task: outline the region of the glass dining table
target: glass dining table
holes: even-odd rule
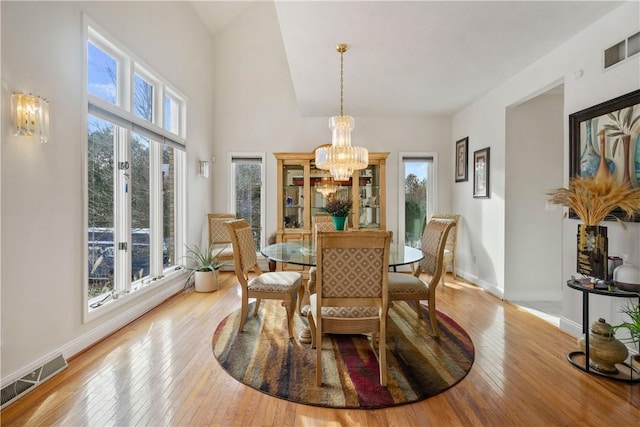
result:
[[[287,242],[283,243],[278,243],[267,246],[261,250],[261,254],[270,260],[285,263],[312,267],[316,265],[315,247],[312,243],[292,242]],[[395,270],[398,266],[414,264],[423,258],[423,254],[421,250],[409,246],[399,245],[393,243],[390,245],[389,266]]]
[[[283,243],[278,243],[267,246],[261,250],[261,254],[272,261],[303,266],[316,267],[316,253],[313,243],[291,242],[285,242]],[[421,250],[408,246],[400,245],[392,243],[390,246],[389,261],[389,267],[396,271],[398,266],[413,264],[420,261],[424,256]],[[305,320],[309,311],[308,300],[310,291],[310,287],[315,288],[310,279],[306,285],[304,301],[299,301],[298,306],[299,315]],[[311,336],[309,328],[305,327],[299,334],[299,341],[302,343],[311,343]]]

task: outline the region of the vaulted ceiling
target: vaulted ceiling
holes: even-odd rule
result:
[[[350,46],[344,57],[344,90],[345,114],[356,116],[400,116],[452,114],[526,67],[623,3],[609,1],[302,1],[274,1],[298,105],[302,115],[315,116],[329,116],[337,114],[339,107],[339,83],[340,58],[334,47],[339,43],[346,43]],[[192,4],[213,35],[221,31],[249,8],[254,7],[256,2],[199,1]]]

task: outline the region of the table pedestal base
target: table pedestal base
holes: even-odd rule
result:
[[[307,323],[305,323],[305,327],[300,331],[298,338],[300,343],[307,344],[311,344],[311,332],[309,327]],[[306,321],[308,314],[310,310],[310,305],[304,305],[301,310],[301,317]]]

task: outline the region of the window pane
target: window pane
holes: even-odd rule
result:
[[[137,116],[152,122],[153,112],[153,86],[148,82],[138,75],[134,75],[134,114]]]
[[[260,250],[261,232],[261,170],[262,168],[261,159],[234,160],[235,166],[235,197],[236,203],[235,210],[237,218],[243,218],[248,221],[252,229],[257,250]]]
[[[117,61],[93,44],[89,42],[87,51],[88,65],[87,72],[88,70],[88,92],[103,99],[113,104],[117,103]]]
[[[130,186],[131,196],[131,231],[132,281],[139,280],[149,275],[150,269],[150,203],[149,180],[150,175],[149,162],[150,151],[148,139],[136,133],[131,133],[131,148]]]
[[[166,95],[164,101],[164,128],[174,134],[179,135],[180,133],[179,125],[179,121],[180,105],[177,100],[170,96]]]
[[[88,119],[88,228],[88,296],[91,298],[113,291],[115,245],[114,240],[114,125],[90,115]]]
[[[414,247],[419,248],[423,229],[426,222],[427,208],[427,191],[429,168],[430,162],[421,160],[404,160],[405,178],[405,244]]]
[[[163,267],[166,268],[176,264],[175,231],[175,149],[164,144],[163,149],[162,176],[163,196]]]

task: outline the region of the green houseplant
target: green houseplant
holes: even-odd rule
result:
[[[189,284],[192,277],[195,277],[195,290],[198,292],[211,292],[218,289],[217,275],[217,271],[226,264],[219,261],[219,257],[226,248],[226,246],[222,248],[214,255],[213,246],[212,242],[205,250],[195,245],[192,246],[186,245],[186,257],[190,262],[185,267],[190,273],[185,283]]]
[[[327,202],[325,206],[325,211],[330,214],[333,218],[335,230],[344,230],[345,228],[346,219],[350,211],[351,207],[351,201],[337,197],[331,197]]]

